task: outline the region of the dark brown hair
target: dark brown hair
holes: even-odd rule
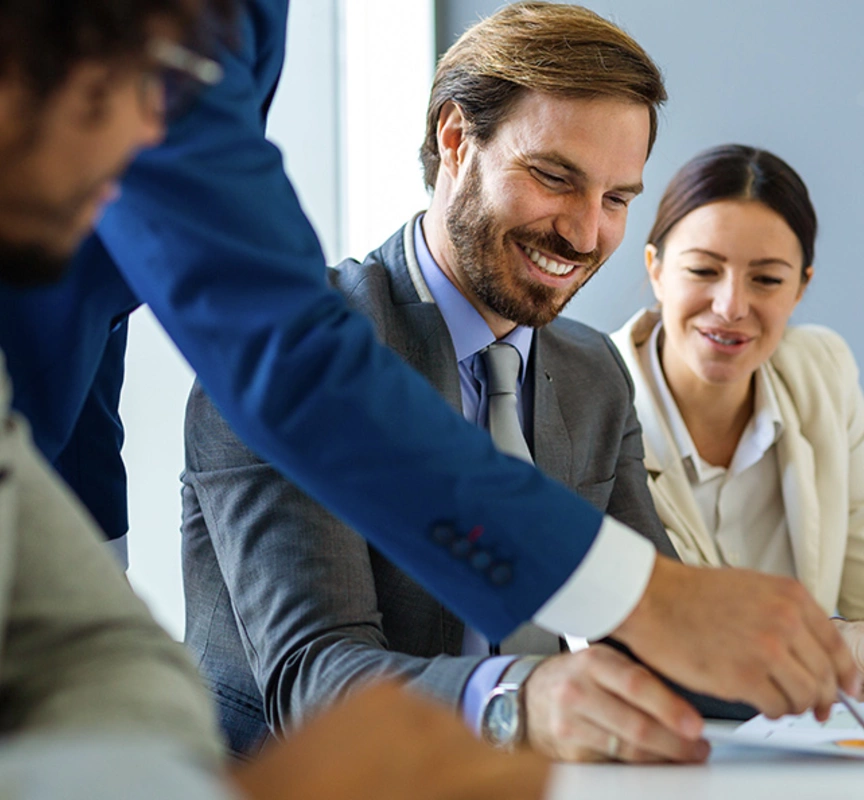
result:
[[[74,64],[87,59],[106,61],[134,59],[145,54],[149,26],[156,18],[163,17],[175,24],[188,42],[205,49],[219,38],[230,39],[230,28],[239,0],[0,0],[0,77],[13,69],[29,86],[36,97],[45,97],[61,84]]]
[[[541,2],[520,2],[506,7],[467,30],[439,61],[432,87],[427,116],[426,136],[420,154],[426,186],[433,189],[440,162],[437,140],[437,127],[442,108],[447,101],[457,102],[470,125],[469,133],[482,142],[489,141],[516,100],[527,90],[568,97],[615,97],[646,105],[650,112],[650,130],[649,153],[656,137],[658,108],[667,98],[660,71],[644,50],[625,32],[593,12],[578,6]]]
[[[671,229],[682,219],[697,208],[723,200],[751,200],[760,202],[773,210],[784,219],[799,241],[803,254],[802,270],[812,265],[814,259],[817,218],[805,184],[798,174],[784,161],[770,152],[738,144],[727,144],[704,151],[685,164],[674,176],[667,187],[660,202],[654,224],[646,241],[656,247],[662,256],[663,245]]]

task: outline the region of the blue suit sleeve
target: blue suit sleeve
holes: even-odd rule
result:
[[[242,48],[224,54],[225,77],[170,133],[164,145],[137,158],[124,182],[122,198],[106,213],[97,234],[136,295],[150,307],[200,377],[202,385],[243,440],[310,495],[335,512],[464,619],[492,639],[499,639],[528,617],[567,579],[590,547],[603,518],[599,512],[529,466],[497,453],[488,437],[452,412],[434,390],[376,339],[370,323],[326,285],[323,252],[283,170],[280,153],[264,139],[260,112],[279,70],[264,56],[282,56],[284,39],[284,0],[257,0],[243,19]]]

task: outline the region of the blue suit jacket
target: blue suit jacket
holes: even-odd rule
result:
[[[210,396],[242,440],[310,495],[337,514],[464,619],[493,639],[500,639],[539,608],[575,569],[592,543],[603,517],[597,510],[533,468],[496,452],[487,436],[451,410],[428,383],[376,340],[371,324],[327,286],[321,248],[283,171],[280,153],[264,139],[262,113],[279,75],[284,53],[287,0],[252,0],[243,16],[240,48],[224,54],[225,79],[171,130],[163,145],[138,157],[124,181],[122,198],[111,207],[61,285],[35,292],[3,291],[0,301],[0,346],[7,352],[19,408],[31,419],[38,443],[114,537],[125,532],[125,480],[119,455],[122,433],[117,412],[127,313],[140,302],[147,303],[190,363]],[[467,556],[472,549],[488,551],[492,566],[475,569]]]

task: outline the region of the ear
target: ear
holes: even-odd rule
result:
[[[443,106],[439,115],[437,131],[437,138],[440,160],[440,166],[444,169],[455,179],[465,159],[468,145],[468,123],[459,105],[452,101],[447,101]]]
[[[812,265],[807,267],[803,270],[800,284],[796,298],[796,304],[802,299],[806,289],[809,286],[814,273]]]
[[[644,259],[647,272],[656,300],[662,303],[662,282],[660,279],[662,268],[662,261],[659,255],[658,248],[652,244],[647,244],[644,251]]]

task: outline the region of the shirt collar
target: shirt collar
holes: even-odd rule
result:
[[[662,329],[662,322],[658,321],[653,330],[646,345],[652,377],[676,446],[682,459],[690,459],[696,465],[700,460],[694,444],[666,381],[660,361],[658,344],[660,333]]]
[[[760,459],[778,439],[783,429],[783,422],[776,395],[768,378],[766,369],[763,364],[756,370],[755,379],[754,413],[743,434],[730,468],[733,473],[740,472]],[[660,361],[658,344],[663,322],[658,320],[647,343],[651,373],[669,426],[682,460],[688,460],[701,483],[711,479],[724,469],[708,464],[700,457],[669,388]]]
[[[415,221],[414,241],[415,254],[424,280],[446,323],[459,362],[469,359],[496,341],[494,334],[480,314],[448,278],[435,261],[427,245],[422,227],[422,214]],[[526,326],[518,326],[501,340],[514,346],[521,355],[521,380],[525,381],[534,329]]]

